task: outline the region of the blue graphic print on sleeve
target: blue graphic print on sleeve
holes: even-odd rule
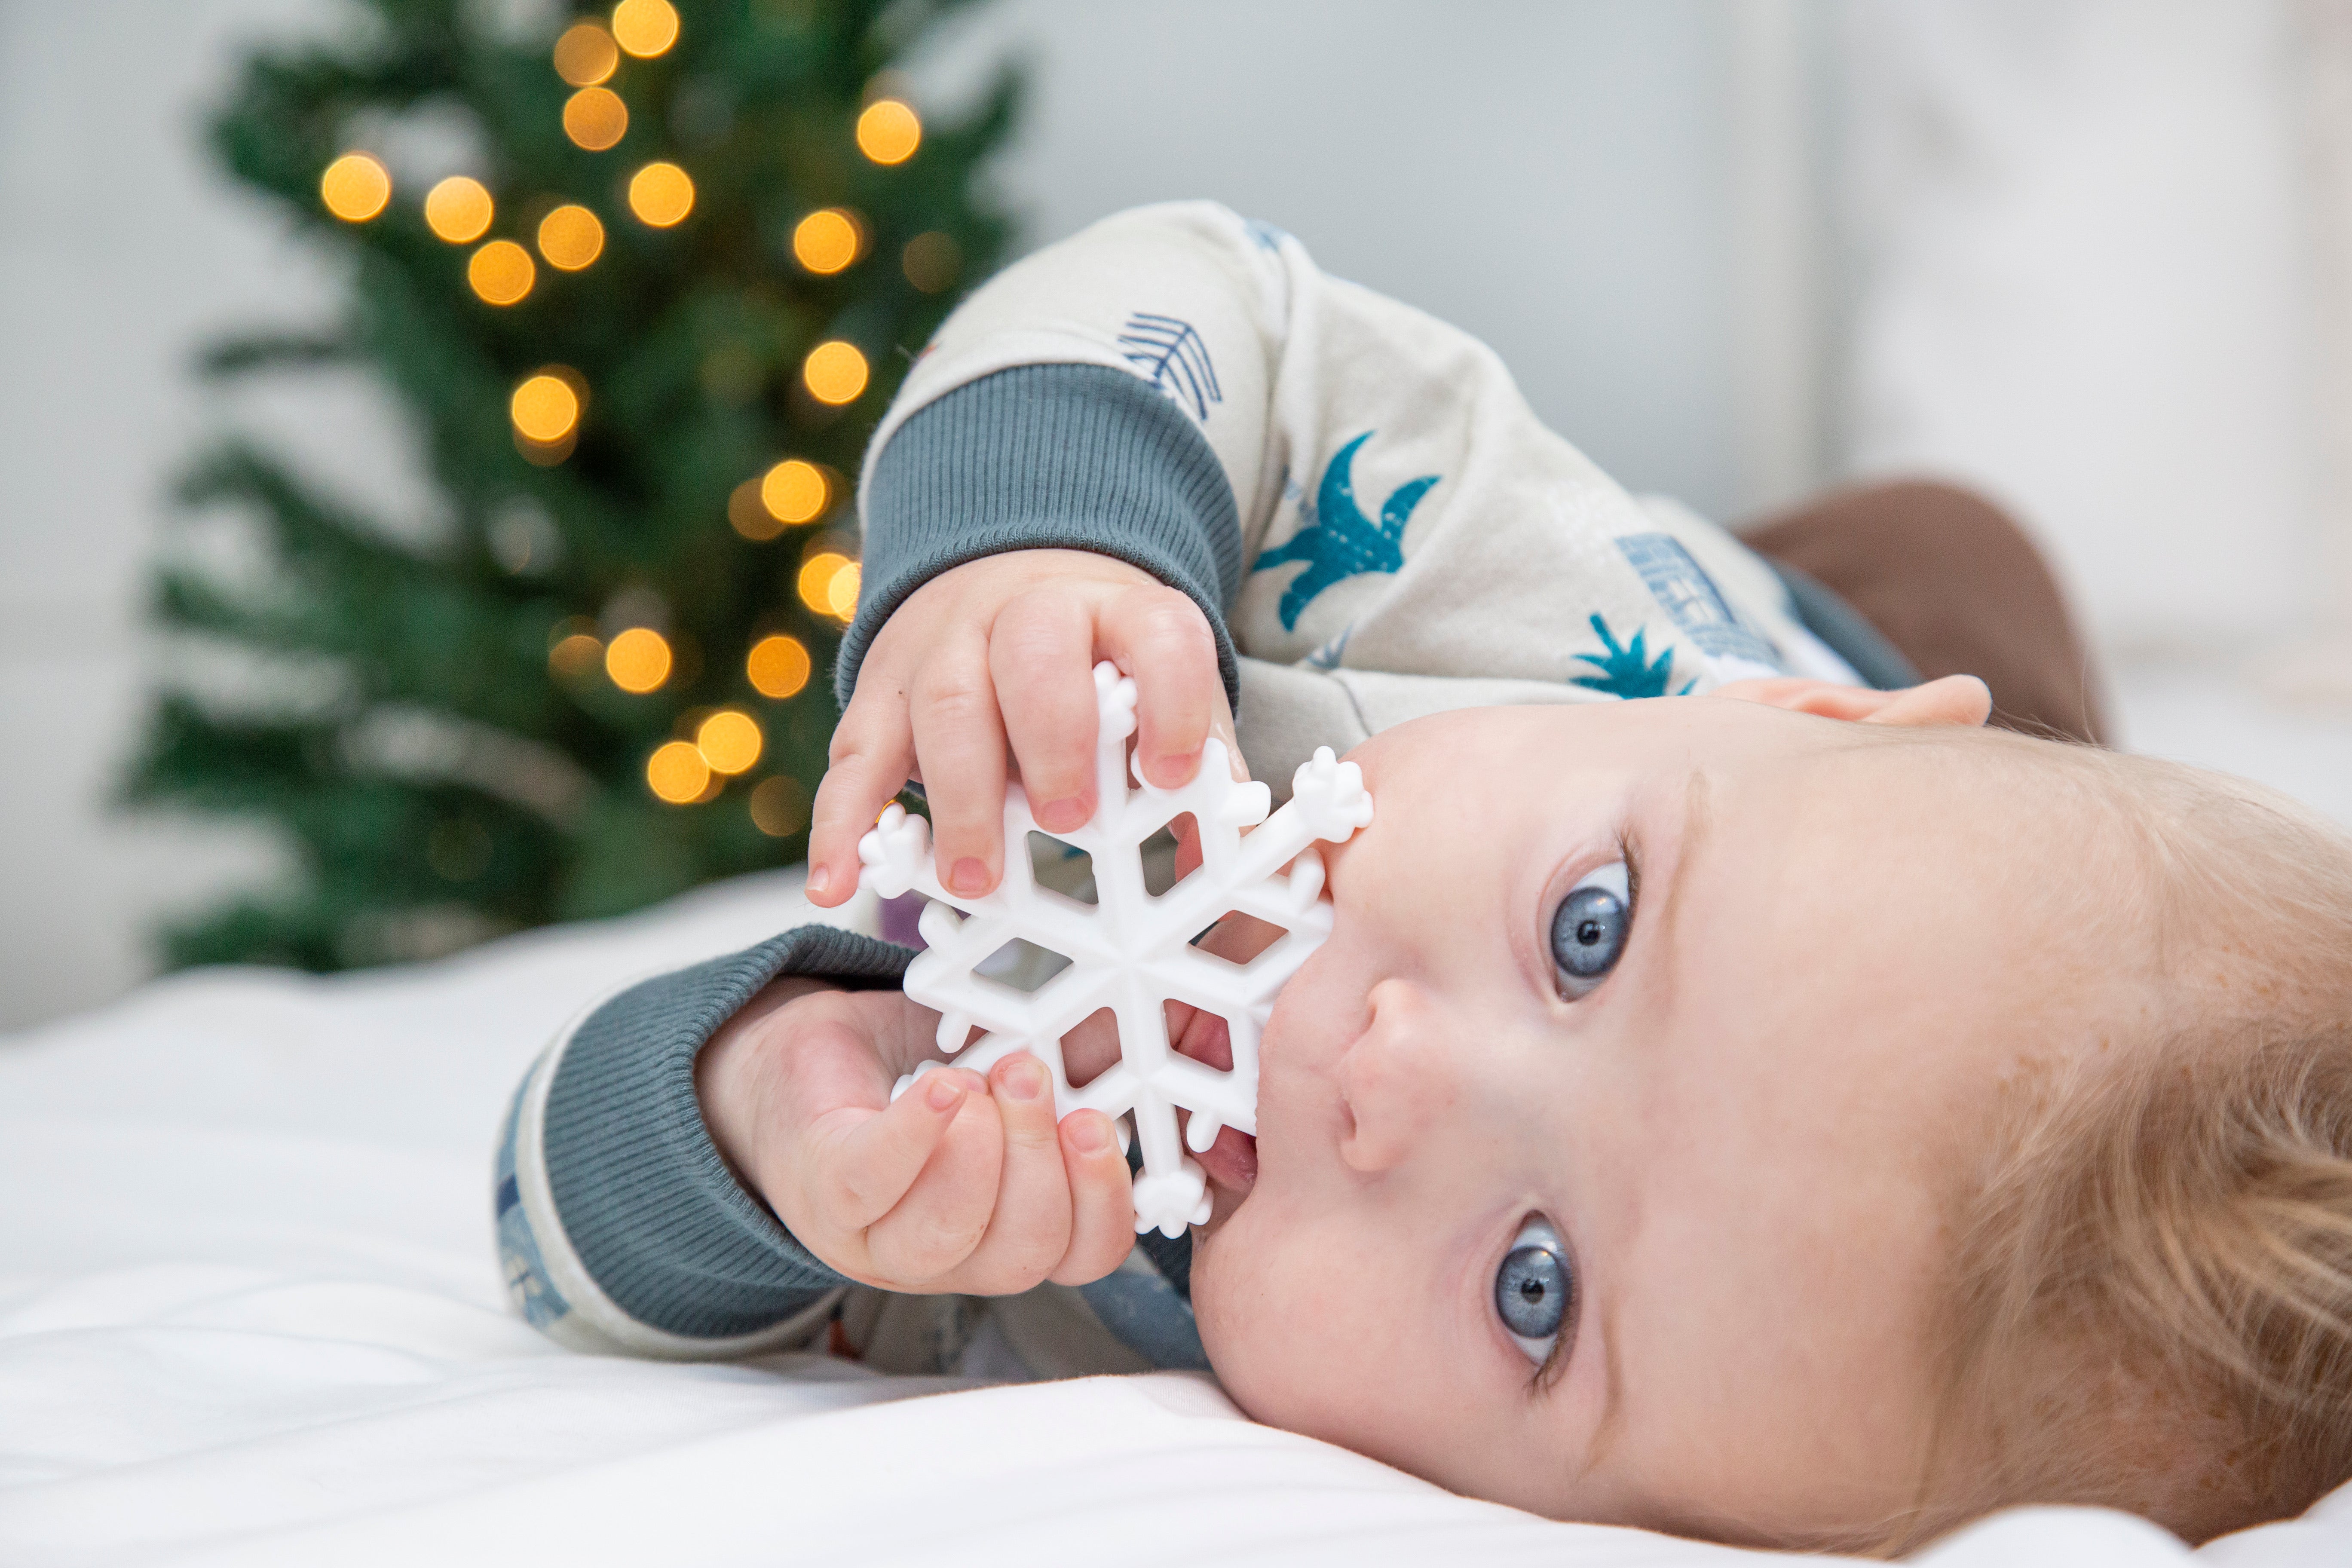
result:
[[[1152,384],[1177,404],[1189,409],[1198,422],[1206,423],[1208,405],[1223,401],[1207,343],[1191,322],[1160,314],[1137,310],[1129,318],[1118,340],[1125,348],[1124,358],[1148,373]]]
[[[1368,431],[1346,444],[1328,464],[1312,508],[1302,503],[1302,526],[1286,543],[1262,552],[1252,564],[1253,573],[1287,563],[1304,562],[1308,567],[1291,581],[1277,607],[1285,630],[1292,630],[1307,605],[1326,588],[1347,578],[1369,573],[1394,574],[1404,564],[1402,540],[1412,510],[1441,476],[1423,476],[1398,487],[1384,502],[1378,525],[1365,517],[1358,505],[1352,483],[1352,458],[1374,433]]]
[[[1308,654],[1304,661],[1307,667],[1326,671],[1335,669],[1341,666],[1355,627],[1352,622],[1336,637],[1326,640],[1322,645]]]
[[[1617,541],[1620,549],[1640,574],[1656,600],[1686,635],[1711,657],[1735,658],[1774,668],[1782,668],[1777,651],[1737,614],[1714,583],[1680,541],[1664,532],[1623,536]]]
[[[494,1211],[497,1239],[504,1279],[510,1301],[530,1325],[545,1332],[571,1313],[571,1305],[553,1284],[520,1194],[516,1159],[522,1102],[532,1081],[528,1074],[509,1105],[501,1130],[494,1168]]]
[[[1287,232],[1272,224],[1261,219],[1250,219],[1244,223],[1244,231],[1248,237],[1259,248],[1270,252],[1278,252],[1282,241],[1288,237]]]
[[[1591,614],[1588,620],[1606,648],[1606,654],[1581,654],[1574,657],[1595,667],[1598,673],[1570,677],[1572,684],[1623,699],[1635,700],[1668,696],[1673,667],[1673,649],[1660,653],[1654,664],[1647,657],[1645,630],[1637,627],[1630,644],[1621,645],[1601,614]],[[1687,681],[1676,695],[1687,694],[1696,682]]]

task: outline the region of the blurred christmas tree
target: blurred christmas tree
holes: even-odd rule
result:
[[[257,331],[211,349],[207,374],[241,378],[357,363],[383,377],[412,414],[443,509],[428,541],[330,500],[248,439],[228,438],[194,464],[182,489],[189,517],[247,519],[262,543],[259,570],[177,549],[158,575],[158,615],[166,631],[236,649],[268,678],[165,692],[129,790],[133,802],[262,819],[291,838],[299,877],[167,931],[170,962],[254,961],[329,968],[440,952],[503,930],[635,908],[711,878],[796,860],[835,712],[824,676],[858,581],[846,476],[905,366],[967,279],[998,263],[1008,226],[980,189],[976,169],[1006,135],[1017,84],[1008,73],[963,124],[923,123],[889,66],[963,0],[646,0],[520,22],[464,0],[364,0],[347,42],[252,58],[213,136],[229,168],[349,253],[348,306],[331,325]]]

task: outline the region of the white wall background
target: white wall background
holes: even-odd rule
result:
[[[2251,636],[2273,651],[2298,630],[2312,547],[2306,301],[2290,36],[2284,5],[2260,0],[1852,0],[1843,14],[1849,119],[1840,142],[1854,263],[1843,458],[1858,472],[1944,470],[1990,487],[2045,531],[2105,641],[2126,651],[2220,649]]]
[[[972,19],[918,78],[950,97],[978,63],[1010,49],[1035,62],[1035,92],[1024,146],[1006,173],[1042,242],[1138,202],[1207,195],[1295,233],[1328,269],[1431,309],[1488,340],[1513,366],[1536,409],[1631,484],[1675,489],[1706,509],[1733,506],[1738,493],[1730,399],[1732,8],[1716,0],[1504,0],[1444,7],[1412,0],[1191,0],[1181,5],[1013,0]]]
[[[323,299],[325,281],[210,174],[194,142],[197,105],[222,82],[238,37],[273,30],[315,8],[298,0],[115,0],[49,5],[0,3],[0,1024],[26,1021],[113,993],[145,968],[142,926],[150,912],[257,863],[259,847],[235,835],[125,824],[105,814],[143,701],[140,580],[172,462],[195,439],[205,412],[184,373],[198,336],[221,321]]]
[[[2125,672],[2126,718],[2137,741],[2244,767],[2351,805],[2352,734],[2328,721],[2267,717],[2211,651],[2285,637],[2309,549],[2293,146],[2281,117],[2281,0],[1004,0],[940,43],[917,76],[948,98],[995,51],[1019,49],[1034,68],[1028,130],[1003,174],[1042,241],[1135,201],[1210,195],[1300,234],[1325,265],[1462,323],[1500,348],[1539,412],[1631,485],[1670,490],[1720,516],[1789,499],[1836,468],[1934,468],[1976,478],[2022,508],[2051,540],[2111,640],[2210,650],[2185,676]],[[173,467],[225,413],[259,420],[381,512],[428,505],[406,470],[397,417],[359,384],[224,411],[185,374],[193,346],[220,327],[322,307],[335,275],[208,169],[195,130],[245,40],[332,19],[337,0],[0,0],[0,1028],[103,1000],[144,973],[143,928],[156,911],[268,866],[267,846],[219,831],[128,824],[107,810],[151,678],[137,633],[142,582]]]
[[[1939,470],[1990,489],[2038,529],[2103,645],[2127,744],[2261,779],[2352,822],[2352,24],[2347,0],[1834,0],[1834,132],[1826,139],[1842,224],[1829,312],[1835,465],[1844,474]]]

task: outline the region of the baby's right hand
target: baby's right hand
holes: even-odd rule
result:
[[[697,1059],[696,1089],[714,1145],[742,1181],[763,1196],[793,1236],[830,1268],[862,1283],[903,1293],[1014,1294],[1045,1280],[1083,1285],[1114,1270],[1133,1245],[1131,1182],[1109,1119],[1097,1110],[1076,1110],[1056,1126],[1052,1079],[1037,1058],[1024,1052],[998,1063],[986,1079],[961,1068],[934,1068],[893,1101],[895,1078],[931,1054],[938,1016],[892,991],[843,993],[795,979],[772,985],[716,1036]],[[1114,1038],[1073,1037],[1064,1048],[1077,1071],[1117,1049]]]
[[[1192,778],[1206,737],[1218,734],[1240,767],[1213,634],[1194,601],[1137,567],[1080,550],[1026,550],[983,557],[939,574],[908,597],[876,634],[860,668],[854,695],[832,739],[828,767],[814,806],[807,897],[822,906],[839,905],[853,894],[858,879],[857,841],[910,778],[922,782],[929,806],[940,883],[960,895],[981,896],[996,886],[1003,868],[1003,809],[1010,750],[1039,826],[1049,833],[1084,826],[1096,807],[1097,697],[1090,671],[1098,659],[1110,658],[1138,681],[1137,765],[1149,783],[1171,788]]]

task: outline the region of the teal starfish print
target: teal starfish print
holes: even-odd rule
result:
[[[1402,566],[1402,538],[1414,506],[1441,476],[1427,476],[1410,480],[1389,494],[1377,525],[1365,517],[1357,503],[1351,475],[1353,456],[1373,433],[1368,431],[1344,446],[1328,464],[1312,510],[1302,507],[1306,524],[1285,543],[1261,552],[1250,567],[1254,573],[1290,562],[1306,562],[1308,567],[1291,581],[1277,607],[1286,630],[1294,629],[1303,608],[1326,588],[1350,576],[1375,572],[1393,574]]]
[[[1667,695],[1673,663],[1673,649],[1663,651],[1653,664],[1647,658],[1645,629],[1637,628],[1630,644],[1621,646],[1602,616],[1595,612],[1588,619],[1606,647],[1606,655],[1580,654],[1574,657],[1597,668],[1599,674],[1570,677],[1572,684],[1628,700],[1645,699]],[[1695,679],[1675,695],[1687,694],[1696,684]]]

